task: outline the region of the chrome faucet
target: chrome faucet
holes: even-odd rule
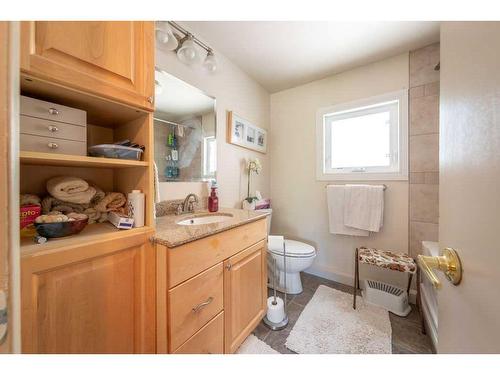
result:
[[[197,194],[191,193],[187,195],[182,205],[182,209],[183,213],[193,213],[194,211],[194,203],[198,203],[199,201]]]

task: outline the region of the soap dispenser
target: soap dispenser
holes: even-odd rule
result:
[[[218,210],[218,198],[216,188],[217,190],[217,185],[215,180],[212,181],[210,196],[208,198],[208,208],[209,212],[217,212]]]

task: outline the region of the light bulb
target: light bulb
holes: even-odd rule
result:
[[[204,69],[211,73],[214,73],[217,69],[217,62],[213,53],[213,51],[209,50],[203,64]]]
[[[169,25],[167,21],[157,21],[155,31],[157,41],[164,46],[167,50],[175,50],[178,45],[178,41]]]
[[[193,36],[192,35],[188,35],[187,39],[183,42],[181,47],[178,49],[177,54],[178,58],[184,63],[187,64],[191,64],[196,60],[197,56],[197,52],[195,44],[193,40]]]

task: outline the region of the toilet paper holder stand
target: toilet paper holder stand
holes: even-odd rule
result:
[[[269,311],[263,319],[263,323],[269,328],[274,331],[282,330],[287,327],[289,321],[287,314],[287,294],[286,271],[286,246],[283,241],[283,251],[284,273],[284,298],[283,305],[284,315],[283,319],[279,322],[275,322],[271,321],[268,317]],[[272,304],[277,305],[277,300],[281,298],[277,296],[276,280],[277,274],[277,262],[276,257],[272,257],[273,261],[274,270],[273,271],[273,278],[272,282],[273,286],[273,300]]]

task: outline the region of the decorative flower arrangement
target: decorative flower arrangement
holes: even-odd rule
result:
[[[250,159],[248,162],[247,167],[248,179],[247,194],[247,198],[244,199],[250,204],[258,199],[256,198],[258,197],[251,197],[250,194],[250,187],[251,173],[253,172],[258,175],[260,170],[261,172],[262,166],[258,158],[254,158],[256,159]]]

